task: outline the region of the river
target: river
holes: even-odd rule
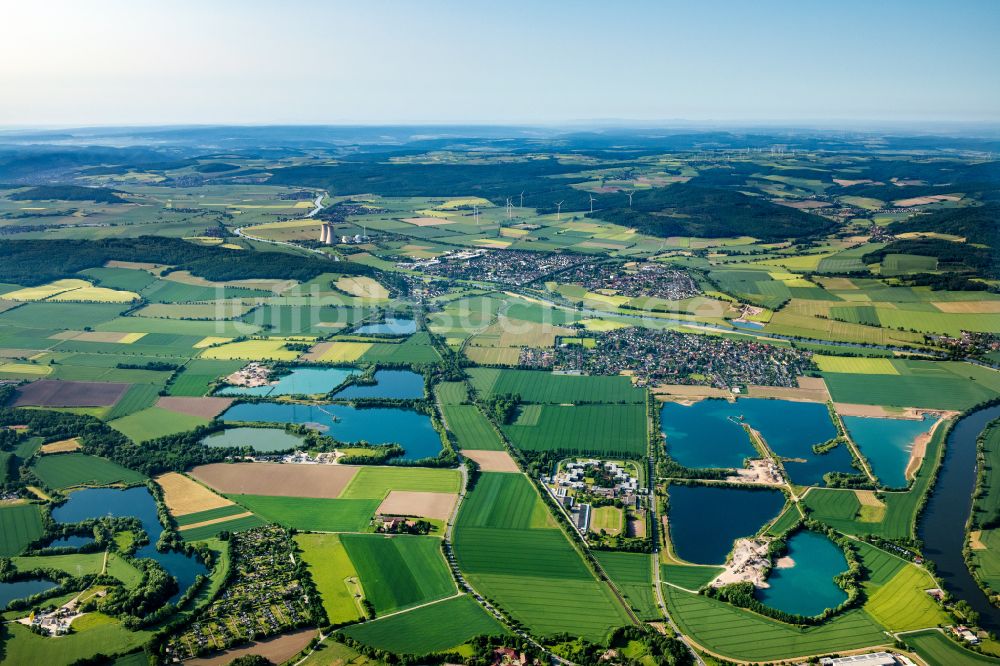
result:
[[[966,566],[962,553],[965,540],[965,526],[971,511],[972,497],[976,480],[976,440],[987,424],[1000,415],[1000,405],[977,411],[958,422],[953,428],[946,443],[944,459],[932,494],[918,523],[918,535],[924,542],[924,555],[936,564],[937,574],[947,591],[957,598],[966,600],[980,615],[980,626],[995,631],[1000,630],[1000,609],[992,605],[981,591]]]

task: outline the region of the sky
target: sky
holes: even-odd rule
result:
[[[0,126],[53,126],[171,124],[318,124],[461,123],[558,124],[613,120],[631,122],[779,122],[834,125],[862,122],[1000,122],[1000,2],[993,0],[772,0],[608,2],[575,1],[301,0],[36,0],[4,3],[0,33]]]

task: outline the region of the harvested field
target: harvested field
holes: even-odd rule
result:
[[[484,450],[463,450],[462,455],[471,459],[479,465],[482,472],[508,472],[516,473],[521,472],[514,460],[506,451]]]
[[[377,514],[390,515],[415,516],[442,520],[447,521],[454,509],[457,499],[457,494],[445,493],[402,491],[392,490],[379,506]]]
[[[89,382],[49,380],[39,380],[18,389],[18,397],[12,406],[16,407],[29,406],[52,407],[102,407],[114,405],[131,385],[123,383]]]
[[[159,476],[154,479],[162,488],[164,495],[164,502],[172,516],[176,517],[231,505],[233,502],[212,492],[208,489],[183,474],[170,472]]]
[[[747,396],[754,398],[771,398],[795,401],[820,402],[828,402],[830,396],[821,378],[819,380],[820,386],[816,388],[808,388],[801,386],[801,380],[808,378],[800,378],[800,387],[796,388],[790,387],[780,387],[751,385],[747,387]]]
[[[310,628],[272,638],[255,642],[251,645],[246,647],[224,651],[210,657],[192,659],[186,662],[189,666],[224,666],[239,657],[251,655],[259,655],[276,664],[283,663],[305,648],[318,633],[316,629]]]
[[[211,419],[228,409],[233,402],[233,398],[213,397],[192,397],[162,396],[157,401],[156,406],[169,411],[181,414]]]
[[[891,412],[884,407],[875,405],[865,405],[834,402],[834,407],[838,414],[842,416],[881,417],[887,417],[898,416],[898,414]]]
[[[660,399],[671,398],[687,400],[699,400],[709,398],[731,398],[732,394],[725,389],[704,386],[686,385],[662,384],[651,388],[652,393]]]
[[[457,221],[444,218],[430,217],[413,217],[411,218],[402,218],[402,221],[418,227],[436,226],[453,224]]]
[[[271,463],[216,463],[193,468],[191,475],[219,492],[237,494],[320,498],[336,499],[358,472],[359,467],[334,465],[302,465]]]
[[[62,453],[76,451],[82,447],[78,437],[74,437],[74,438],[62,440],[45,444],[40,449],[41,453],[46,454]]]
[[[112,268],[121,268],[146,271],[158,276],[170,266],[161,264],[142,262],[136,262],[112,260],[105,263],[105,267]]]
[[[1000,313],[1000,300],[983,300],[981,301],[935,301],[930,303],[935,307],[942,312],[958,314],[988,313]]]
[[[81,342],[92,342],[107,343],[130,344],[137,341],[147,334],[143,333],[112,332],[94,331],[79,331],[67,330],[52,335],[49,339],[70,340]]]
[[[301,358],[306,361],[339,362],[352,362],[357,360],[372,347],[372,343],[362,342],[323,342],[317,344]]]
[[[388,298],[389,294],[388,290],[382,285],[375,280],[369,277],[361,276],[363,277],[341,277],[336,283],[336,288],[351,295],[362,298],[383,299]]]

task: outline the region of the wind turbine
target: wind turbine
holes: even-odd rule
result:
[[[593,212],[593,204],[595,199],[592,193],[589,194],[590,211],[591,215]]]
[[[507,216],[508,220],[511,220],[512,216],[512,210],[513,204],[510,196],[506,200]]]
[[[559,221],[561,217],[561,206],[564,202],[565,201],[561,201],[556,203],[557,207],[557,221]]]
[[[629,207],[631,210],[632,206],[632,199],[635,192],[635,190],[626,190],[624,191],[628,197],[629,201]]]
[[[524,195],[524,191],[521,191],[520,194],[520,208],[523,208]]]
[[[478,205],[474,203],[474,217],[475,223],[478,227],[479,223],[479,214]]]

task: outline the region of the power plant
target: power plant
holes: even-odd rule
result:
[[[320,243],[326,245],[331,245],[335,244],[334,226],[332,224],[324,223],[321,226],[320,239]]]

